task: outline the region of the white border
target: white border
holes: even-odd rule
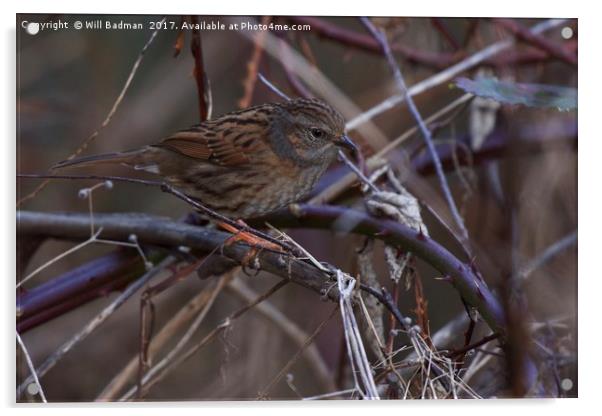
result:
[[[550,415],[584,411],[596,404],[594,400],[600,396],[600,334],[599,311],[595,308],[600,302],[600,268],[593,262],[599,258],[597,232],[601,231],[599,193],[601,176],[598,170],[602,153],[599,122],[600,118],[600,70],[602,66],[599,50],[601,17],[594,9],[595,2],[558,1],[532,2],[521,0],[485,1],[456,0],[452,1],[411,1],[373,0],[353,3],[346,1],[303,0],[299,2],[269,2],[260,0],[212,1],[147,2],[134,4],[130,2],[105,0],[96,2],[57,0],[48,3],[22,0],[15,5],[2,2],[3,41],[2,46],[2,77],[4,97],[1,101],[5,135],[2,141],[2,171],[5,191],[10,190],[2,206],[0,229],[3,235],[2,264],[9,266],[3,276],[4,314],[1,333],[6,339],[0,344],[5,362],[1,379],[2,405],[14,408],[14,322],[13,318],[15,258],[14,228],[15,168],[15,12],[158,14],[165,13],[234,14],[365,15],[438,16],[575,17],[579,18],[579,201],[579,222],[585,225],[579,234],[579,275],[581,279],[579,294],[579,400],[512,400],[480,402],[378,403],[379,409],[367,410],[368,403],[352,402],[315,403],[229,403],[207,404],[186,403],[133,405],[125,407],[110,405],[111,413],[128,414],[134,411],[150,415],[163,415],[166,408],[193,413],[216,411],[233,411],[252,415],[280,414],[286,409],[287,415],[312,413],[319,409],[332,412],[333,407],[342,407],[346,413],[363,414],[368,411],[452,414],[463,414],[486,411],[488,415],[507,414],[515,410],[527,408]],[[68,405],[67,408],[51,404],[45,409],[52,414],[81,414],[82,406],[90,413],[106,414],[107,405]],[[28,413],[37,407],[19,406]]]

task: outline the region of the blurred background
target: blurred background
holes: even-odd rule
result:
[[[454,112],[447,122],[431,126],[438,147],[457,145],[461,166],[447,159],[447,178],[477,254],[476,262],[490,288],[500,288],[505,278],[541,255],[547,248],[567,236],[577,236],[577,111],[472,101]],[[86,138],[99,129],[124,85],[133,65],[152,32],[148,23],[160,21],[163,16],[18,15],[18,28],[23,20],[39,22],[89,20],[141,22],[143,30],[44,30],[35,35],[17,30],[17,173],[44,173],[54,164],[68,157]],[[178,130],[199,122],[199,110],[189,32],[185,32],[180,53],[174,57],[179,31],[159,29],[116,113],[85,151],[85,155],[125,150],[152,143]],[[250,310],[234,326],[147,392],[146,400],[253,400],[300,347],[261,314]],[[295,49],[363,111],[398,92],[385,58],[377,51],[327,36],[329,27],[369,37],[358,17],[323,17],[317,18],[271,17],[275,23],[310,23],[312,30],[273,33]],[[504,24],[485,18],[376,18],[373,23],[386,30],[390,43],[403,46],[393,50],[409,87],[490,45],[514,34]],[[137,352],[140,306],[135,296],[41,378],[48,401],[92,401]],[[555,396],[577,396],[576,320],[577,292],[577,246],[574,242],[521,280],[520,291],[533,321],[547,323],[555,371],[551,383],[558,384]],[[214,116],[238,109],[244,95],[257,33],[203,30],[201,34],[205,71],[211,85]],[[483,73],[503,80],[577,88],[577,67],[535,44],[519,40],[513,47],[460,75],[472,78]],[[140,212],[178,219],[190,211],[189,205],[156,189],[118,183],[113,189],[94,192],[94,213]],[[116,297],[114,292],[21,333],[35,364],[40,364]],[[294,229],[289,234],[317,257],[351,273],[358,273],[357,253],[365,239],[324,230]],[[430,266],[418,260],[416,267],[424,288],[431,335],[465,311],[458,293]],[[308,335],[326,318],[334,306],[303,287],[288,284],[269,301]],[[18,207],[24,210],[47,212],[89,212],[86,200],[78,199],[79,182],[57,180]],[[340,318],[336,314],[314,341],[339,389],[348,388],[348,375],[340,364],[346,360]],[[156,329],[160,328],[188,301],[213,282],[191,275],[154,299]],[[270,399],[296,399],[326,392],[302,357],[288,371],[290,376],[273,386]],[[403,170],[412,165],[433,193],[442,194],[420,134],[413,136],[397,149],[398,159],[409,159],[411,163],[398,166],[401,179],[411,177]],[[25,285],[25,292],[115,249],[111,246],[91,245],[51,265]],[[413,98],[424,118],[465,93],[446,81]],[[416,124],[404,105],[398,105],[371,120],[390,141]],[[259,61],[259,71],[291,97],[303,92],[280,61],[265,53]],[[222,292],[194,337],[197,341],[244,302],[232,292]],[[510,395],[503,363],[472,379],[484,397]],[[38,248],[20,274],[26,274],[73,246],[75,242],[47,240]],[[544,33],[546,40],[575,55],[578,31],[576,19]],[[461,249],[440,224],[423,210],[423,218],[431,237],[461,258]],[[257,275],[240,277],[259,295],[280,279],[262,271]],[[381,244],[376,242],[373,258],[378,282],[391,288]],[[281,100],[258,80],[250,96],[250,105]],[[414,319],[415,293],[400,286],[398,304],[401,311]],[[367,157],[379,151],[373,138],[351,132]],[[263,17],[198,16],[200,22],[260,21]],[[42,181],[17,179],[17,199],[28,196]],[[17,359],[17,385],[30,375],[21,356]],[[108,171],[100,169],[85,173],[132,175],[127,169]],[[450,348],[462,347],[464,328],[452,339]],[[544,19],[513,19],[526,29]],[[357,188],[354,195],[345,195],[337,203],[357,203]],[[324,182],[347,170],[341,166],[334,166]],[[486,325],[479,323],[475,334],[487,335]],[[182,16],[168,16],[166,20],[180,23]],[[319,31],[312,18],[325,25]],[[21,401],[36,400],[25,393]],[[414,192],[409,178],[406,187]]]

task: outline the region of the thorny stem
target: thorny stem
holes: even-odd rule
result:
[[[455,287],[471,306],[476,307],[493,331],[505,332],[505,318],[499,302],[486,285],[473,271],[470,264],[462,262],[437,242],[397,222],[373,217],[367,213],[343,207],[327,206],[293,205],[290,215],[270,218],[270,222],[275,225],[285,225],[289,227],[324,228],[370,236],[383,240],[387,243],[410,251],[434,267]],[[175,222],[167,219],[148,216],[127,216],[116,214],[100,214],[95,216],[97,225],[102,226],[109,237],[117,238],[134,233],[145,243],[170,247],[183,245],[209,252],[222,243],[227,233]],[[89,221],[85,214],[53,214],[22,211],[18,215],[19,232],[25,235],[39,234],[51,237],[76,238],[84,236],[89,232]],[[264,251],[259,254],[259,262],[263,269],[291,279],[297,283],[318,291],[327,286],[328,280],[325,273],[309,263],[281,254]],[[238,262],[244,257],[246,246],[236,244],[224,248],[224,255]],[[333,290],[327,296],[335,301],[337,291]],[[403,320],[399,314],[396,319]]]

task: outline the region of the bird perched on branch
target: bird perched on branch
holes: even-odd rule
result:
[[[111,164],[120,164],[161,176],[169,183],[216,212],[234,219],[243,219],[261,216],[298,200],[308,193],[327,168],[336,158],[340,147],[356,151],[355,144],[344,134],[345,124],[342,115],[324,102],[313,99],[295,99],[286,102],[265,104],[226,114],[218,118],[206,121],[176,133],[157,143],[134,150],[86,157],[60,162],[53,169]]]

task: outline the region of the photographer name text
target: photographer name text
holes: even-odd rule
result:
[[[175,30],[180,31],[184,30],[195,31],[310,31],[312,27],[308,24],[298,24],[276,23],[272,22],[264,24],[250,20],[233,21],[226,23],[220,20],[215,20],[196,22],[169,20],[150,21],[144,22],[136,21],[92,19],[94,20],[78,20],[71,22],[62,20],[45,22],[41,23],[35,22],[22,21],[22,27],[29,33],[33,35],[41,31],[76,30],[122,30],[126,31],[137,30]]]

